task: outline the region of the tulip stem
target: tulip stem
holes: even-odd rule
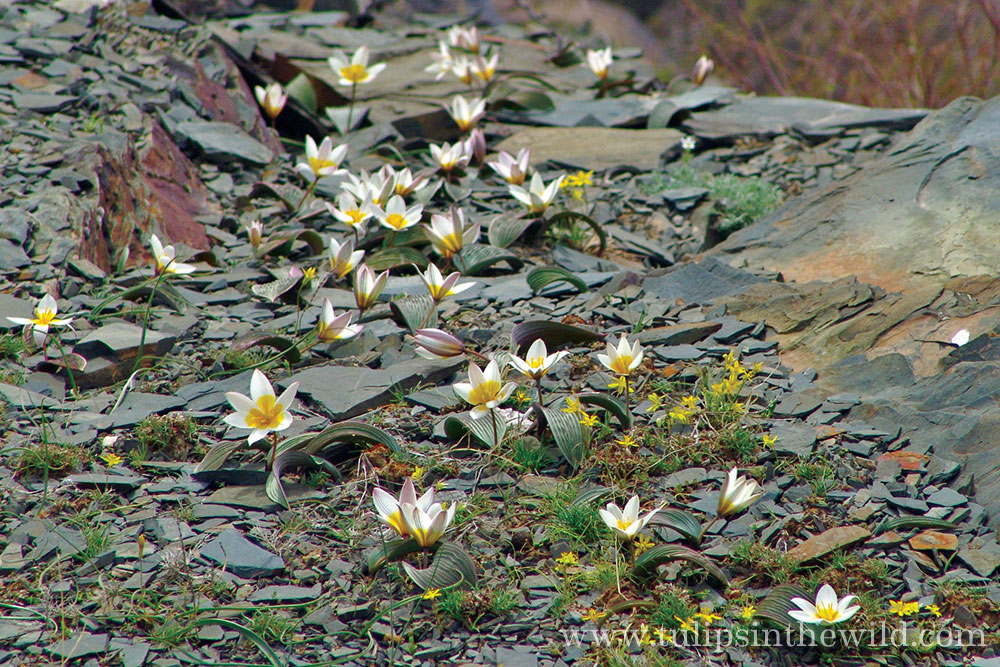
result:
[[[698,539],[698,543],[701,543],[705,535],[712,526],[717,522],[720,517],[717,514],[708,524],[704,526],[699,535]]]
[[[386,237],[383,247],[384,249],[392,246],[394,242],[396,235],[396,230],[391,230]]]
[[[320,178],[319,174],[314,174],[314,180],[306,190],[299,202],[295,208],[292,212],[293,215],[297,213],[303,206],[308,198],[313,192],[317,186],[319,178]]]
[[[169,264],[174,260],[172,260],[158,272],[150,293],[144,312],[144,320],[136,360],[133,369],[133,373],[140,368],[143,357],[145,341],[148,329],[152,303],[161,281],[165,278]]]
[[[276,452],[278,444],[278,437],[277,433],[272,431],[269,435],[269,439],[271,440],[271,448],[268,462],[267,467],[268,470],[273,470],[274,460],[276,456]]]
[[[67,377],[70,384],[72,394],[78,398],[80,396],[78,388],[76,384],[72,369],[67,360],[67,355],[61,343],[60,337],[55,334],[51,334],[52,338],[56,345],[59,351],[63,361],[63,366],[67,373]],[[47,350],[45,349],[47,344],[47,338],[43,342],[43,350],[47,359]]]
[[[432,316],[436,312],[437,301],[432,298],[432,303],[417,329],[422,329],[426,327]]]
[[[480,359],[488,362],[490,359],[489,357],[477,351],[470,349],[466,348],[466,352]]]
[[[345,134],[352,132],[353,124],[352,122],[353,118],[353,109],[355,104],[357,84],[358,83],[354,82],[351,88],[351,98],[349,108],[346,131]]]
[[[630,412],[630,395],[629,379],[627,375],[622,378],[624,385],[625,403],[626,415]]]

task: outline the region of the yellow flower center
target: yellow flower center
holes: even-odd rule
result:
[[[627,531],[632,522],[631,521],[627,521],[623,518],[617,520],[618,527],[623,531]]]
[[[352,209],[343,212],[352,219],[345,224],[353,226],[361,223],[366,217],[366,213],[360,209]]]
[[[475,75],[481,79],[482,81],[487,82],[491,80],[494,74],[495,70],[492,68],[486,67],[488,68],[479,69],[475,70]]]
[[[386,223],[396,229],[399,230],[405,227],[407,223],[406,218],[402,215],[396,213],[392,213],[387,216],[385,220]]]
[[[274,430],[280,425],[284,417],[284,406],[277,402],[274,396],[266,394],[257,399],[256,403],[256,407],[251,410],[247,416],[246,421],[248,426],[255,429],[268,430]]]
[[[407,529],[403,521],[401,512],[398,508],[395,512],[386,518],[387,523],[401,536],[406,536],[408,533]]]
[[[544,360],[545,361],[543,357],[535,357],[527,360],[530,368],[535,369],[541,368],[544,364]]]
[[[41,326],[45,326],[49,325],[56,315],[55,311],[47,309],[43,311],[36,311],[36,318],[31,321],[36,325]]]
[[[469,400],[474,405],[484,405],[491,401],[496,400],[501,388],[500,383],[494,380],[487,380],[475,387],[471,390]]]
[[[620,355],[611,361],[611,370],[620,375],[630,375],[630,366],[632,362],[632,355]]]
[[[840,616],[840,613],[835,605],[819,604],[821,605],[817,605],[816,617],[824,621],[830,622],[834,622],[838,620]]]
[[[448,252],[448,255],[441,254],[449,258],[453,254],[461,250],[463,246],[463,237],[453,233],[443,237],[441,241],[442,249]]]
[[[338,166],[336,162],[330,160],[322,159],[318,157],[309,157],[309,164],[311,169],[315,174],[319,173],[321,169]]]
[[[354,64],[341,68],[339,72],[342,77],[354,84],[364,82],[368,77],[368,72],[366,66],[361,64]]]

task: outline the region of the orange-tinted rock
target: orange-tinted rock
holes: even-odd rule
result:
[[[832,528],[803,542],[787,552],[787,556],[797,563],[804,563],[820,557],[869,537],[871,533],[866,529],[860,526],[841,526]]]
[[[909,543],[911,547],[916,550],[945,550],[952,551],[957,549],[958,545],[958,537],[952,534],[929,530],[926,530],[910,538]]]

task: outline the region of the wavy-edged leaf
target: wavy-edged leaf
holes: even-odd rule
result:
[[[475,563],[467,551],[456,543],[447,542],[440,545],[431,563],[427,568],[419,569],[405,562],[401,565],[409,577],[421,590],[438,589],[456,587],[476,587],[478,583],[477,569]]]
[[[268,197],[276,199],[282,203],[288,211],[294,210],[302,199],[303,195],[303,190],[291,184],[280,184],[262,181],[254,184],[250,190],[249,197],[252,199],[260,197]]]
[[[272,303],[276,301],[279,297],[294,288],[301,281],[301,276],[296,277],[286,276],[267,283],[257,284],[251,285],[251,292],[256,295]]]
[[[314,114],[317,114],[319,110],[319,104],[317,92],[310,77],[302,71],[285,85],[285,90],[289,97],[295,100],[304,107]]]
[[[420,328],[433,327],[437,326],[437,307],[432,297],[428,293],[418,295],[407,295],[389,302],[389,307],[394,319],[399,325],[407,327],[411,332]]]
[[[382,271],[403,266],[417,265],[420,269],[425,269],[429,263],[427,256],[415,249],[410,247],[392,245],[394,246],[365,257],[366,262],[373,271]]]
[[[522,110],[527,110],[543,112],[554,111],[555,105],[551,98],[541,91],[523,89],[514,91],[502,99],[497,101],[496,105],[500,108],[510,106]]]
[[[606,250],[607,244],[607,233],[601,224],[584,214],[576,211],[564,210],[544,220],[544,224],[546,228],[551,225],[563,223],[564,221],[569,222],[581,221],[590,226],[597,236],[599,240],[599,247],[598,254],[602,254]]]
[[[276,350],[291,363],[298,363],[301,359],[301,354],[293,340],[280,335],[262,332],[251,332],[238,337],[231,345],[231,349],[240,351],[259,346],[266,346]]]
[[[559,282],[567,282],[581,292],[585,292],[589,290],[585,282],[562,267],[554,266],[537,267],[528,273],[526,280],[533,293],[537,294],[542,289],[548,285]]]
[[[700,566],[724,585],[728,587],[729,582],[722,570],[708,557],[690,548],[676,544],[656,545],[636,557],[632,573],[635,578],[642,579],[653,575],[659,565],[675,560],[684,560]]]
[[[507,421],[502,418],[497,418],[496,422],[497,430],[495,435],[493,428],[493,419],[488,415],[474,420],[468,414],[460,417],[451,416],[445,419],[444,429],[447,436],[453,441],[458,442],[467,435],[470,435],[487,446],[492,447],[496,441],[502,442],[507,430]]]
[[[901,516],[888,519],[879,524],[875,531],[876,535],[892,530],[915,528],[929,529],[957,530],[958,526],[954,523],[944,520],[935,518],[916,516]]]
[[[487,234],[490,245],[500,248],[507,248],[519,238],[530,226],[536,222],[538,218],[524,218],[506,214],[498,216],[489,223]]]
[[[544,408],[534,405],[536,419],[543,419],[552,434],[557,446],[564,457],[575,471],[586,458],[589,450],[584,440],[583,433],[577,415],[564,412],[556,408]]]
[[[265,483],[265,492],[268,498],[285,509],[289,509],[289,503],[281,481],[281,477],[285,469],[293,467],[303,467],[323,469],[338,477],[340,473],[328,462],[323,459],[314,456],[302,451],[292,450],[283,452],[275,457],[270,473]]]
[[[179,313],[183,313],[188,305],[187,301],[176,288],[163,279],[156,289],[156,293],[153,299],[153,304],[166,305]],[[152,289],[152,284],[144,283],[125,290],[119,294],[117,298],[136,301],[148,299]]]
[[[616,419],[623,430],[628,430],[632,425],[632,416],[626,408],[625,403],[615,397],[608,394],[598,393],[586,393],[575,396],[582,404],[598,406],[610,412]]]
[[[572,502],[572,505],[581,506],[587,506],[606,497],[611,491],[606,487],[598,485],[592,485],[580,489]]]
[[[368,574],[374,574],[388,562],[394,561],[420,550],[421,548],[415,539],[411,538],[399,538],[382,544],[369,551],[366,557],[366,563]]]
[[[414,226],[395,233],[392,238],[392,248],[426,245],[429,241],[425,232],[421,226]],[[357,247],[371,252],[375,254],[375,250],[384,244],[390,232],[387,228],[380,226],[369,231],[361,240]]]
[[[536,339],[542,339],[550,351],[562,345],[578,343],[587,343],[604,339],[605,335],[593,331],[555,321],[541,320],[530,320],[514,326],[511,332],[511,338],[517,346],[520,354],[524,353]]]
[[[71,371],[81,371],[85,370],[87,363],[87,359],[78,353],[72,352],[68,352],[57,356],[53,356],[39,363],[39,366],[47,365],[54,366],[58,368],[66,368]]]
[[[702,526],[698,519],[690,513],[675,509],[665,509],[660,511],[650,520],[650,525],[662,526],[673,530],[681,535],[693,546],[699,546],[701,538]]]
[[[223,628],[236,631],[242,637],[255,645],[264,655],[273,667],[283,667],[283,662],[262,637],[251,629],[236,622],[231,620],[218,618],[204,618],[193,621],[191,627],[199,627],[211,625],[217,625]]]
[[[310,454],[322,454],[328,458],[328,449],[331,445],[342,443],[354,445],[359,443],[370,444],[382,444],[395,454],[400,454],[404,451],[393,436],[381,429],[361,422],[353,421],[345,421],[333,425],[316,434],[291,438],[280,443],[277,448],[277,453],[298,449]]]
[[[772,588],[768,595],[757,605],[756,616],[770,620],[782,627],[789,627],[800,623],[788,615],[788,611],[799,608],[790,601],[794,596],[809,600],[814,599],[796,585],[790,584],[782,584]]]
[[[453,258],[456,268],[460,270],[463,275],[476,276],[486,269],[502,261],[506,261],[513,271],[518,271],[523,265],[523,261],[513,254],[503,249],[488,245],[474,244],[465,247],[462,251]]]
[[[206,454],[202,460],[195,469],[195,473],[220,469],[232,454],[245,446],[245,441],[241,440],[232,442],[222,442],[212,447]]]
[[[288,255],[292,253],[295,242],[302,241],[309,246],[311,255],[322,255],[326,249],[323,239],[315,230],[306,229],[289,233],[272,235],[265,239],[255,250],[255,256],[259,258],[269,255]]]

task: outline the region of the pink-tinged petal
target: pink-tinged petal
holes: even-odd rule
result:
[[[417,505],[417,500],[415,487],[411,477],[407,477],[405,480],[400,493],[399,500],[400,503],[408,503],[413,505]]]
[[[32,325],[34,321],[28,318],[16,317],[7,317],[7,320],[13,323],[20,325]]]
[[[393,515],[399,508],[399,503],[392,495],[380,488],[376,487],[373,491],[373,501],[377,511],[382,518],[386,518]]]

